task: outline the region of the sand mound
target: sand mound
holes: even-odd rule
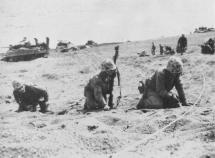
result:
[[[84,86],[88,81],[90,77],[97,73],[100,64],[103,59],[107,57],[111,58],[114,54],[114,48],[115,44],[100,46],[72,53],[59,54],[53,51],[48,58],[43,58],[28,62],[8,63],[0,61],[0,83],[1,87],[0,96],[0,157],[34,157],[38,158],[51,157],[61,158],[64,157],[113,157],[177,157],[182,158],[186,157],[199,158],[214,157],[215,151],[214,145],[215,137],[215,110],[214,106],[215,102],[215,89],[214,56],[201,54],[199,45],[206,38],[214,37],[214,34],[206,34],[190,35],[188,45],[188,53],[185,53],[182,58],[184,65],[184,74],[182,77],[187,98],[191,102],[196,102],[202,91],[203,81],[203,76],[205,76],[205,90],[200,101],[190,110],[191,107],[181,107],[176,109],[144,110],[134,110],[141,96],[138,93],[137,87],[140,80],[144,80],[152,75],[155,70],[166,66],[166,63],[169,56],[156,56],[138,57],[137,53],[143,50],[150,51],[151,41],[121,43],[120,45],[118,65],[122,79],[122,98],[118,108],[110,111],[102,111],[86,112],[82,110],[85,98],[83,97]],[[33,113],[29,112],[16,113],[17,106],[12,95],[11,81],[15,78],[21,79],[27,82],[31,82],[46,88],[48,90],[50,98],[50,110],[55,113],[44,114],[37,112]],[[176,38],[162,38],[164,39],[155,40],[155,44],[165,44],[175,48],[176,44]],[[175,124],[167,125],[178,118]],[[156,132],[167,126],[162,132],[156,133]],[[114,95],[118,95],[117,89]]]

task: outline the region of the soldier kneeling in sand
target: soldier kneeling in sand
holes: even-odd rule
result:
[[[85,110],[92,110],[101,109],[108,110],[109,108],[113,108],[113,95],[112,93],[114,84],[113,83],[117,73],[117,69],[115,64],[114,64],[113,60],[109,59],[107,59],[101,63],[101,72],[90,79],[84,90],[84,94],[86,98],[85,104],[84,107]],[[109,99],[107,102],[107,94],[110,94]]]
[[[183,65],[183,64],[180,58],[174,57],[170,57],[169,61],[168,62],[167,67],[160,71],[156,71],[153,76],[149,79],[146,80],[145,84],[142,83],[142,86],[139,86],[139,92],[144,94],[143,95],[139,102],[137,106],[138,109],[143,109],[141,108],[149,109],[153,108],[157,109],[162,108],[175,108],[180,106],[181,103],[183,106],[187,106],[191,105],[187,103],[184,92],[182,82],[181,84],[180,76],[182,75]],[[172,92],[170,91],[175,87],[178,93],[178,96]]]
[[[204,54],[214,54],[215,52],[215,39],[210,38],[207,42],[202,45],[201,46],[202,50],[200,51]]]
[[[44,113],[47,112],[48,104],[48,95],[46,91],[42,89],[38,88],[37,88],[33,86],[22,84],[21,83],[17,81],[13,81],[12,84],[12,85],[14,89],[13,94],[16,101],[19,105],[17,112],[26,111],[30,111],[35,112],[38,104],[39,104],[40,108],[40,112]]]

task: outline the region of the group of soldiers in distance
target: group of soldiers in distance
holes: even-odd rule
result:
[[[137,90],[142,96],[137,104],[136,109],[147,109],[174,108],[182,106],[188,106],[193,104],[188,102],[187,102],[183,87],[183,84],[180,78],[183,73],[183,64],[180,57],[173,55],[168,60],[165,68],[155,71],[153,75],[150,77],[140,81]],[[99,109],[108,110],[113,108],[117,106],[113,103],[113,99],[114,81],[117,76],[118,80],[118,85],[120,88],[120,93],[119,100],[121,96],[120,74],[116,64],[116,61],[118,57],[119,50],[119,46],[115,46],[115,54],[112,59],[105,59],[101,64],[101,71],[90,79],[89,80],[84,89],[85,102],[83,106],[83,110],[97,110]],[[13,81],[12,85],[14,89],[13,94],[16,101],[19,105],[18,112],[25,111],[36,111],[38,104],[40,107],[40,111],[44,113],[48,111],[48,105],[49,107],[48,98],[48,92],[40,88],[17,81]],[[179,39],[177,45],[176,51],[182,54],[186,51],[187,47],[187,39],[183,34]],[[206,49],[214,52],[214,43],[215,43],[213,39],[209,39],[205,44],[204,42],[205,47],[210,47]],[[155,46],[153,42],[152,47],[152,54],[155,55]],[[160,53],[163,54],[163,48],[160,44]],[[175,87],[177,94],[171,90]]]
[[[142,96],[137,104],[136,109],[148,109],[155,108],[153,109],[168,108],[175,108],[181,106],[188,106],[192,104],[187,102],[184,91],[182,82],[180,78],[183,72],[183,64],[180,58],[175,56],[171,56],[167,62],[166,67],[161,70],[157,70],[153,75],[145,80],[140,81],[140,83],[137,89]],[[101,64],[101,71],[90,79],[89,80],[84,89],[85,102],[83,106],[83,110],[109,110],[116,107],[113,100],[114,80],[117,76],[118,80],[118,86],[120,86],[120,74],[116,64],[117,59],[119,50],[119,46],[115,46],[115,54],[112,59],[105,59]],[[28,85],[18,81],[13,81],[12,85],[14,89],[13,94],[16,101],[19,105],[18,112],[25,111],[36,111],[39,104],[40,108],[40,111],[44,113],[48,111],[49,102],[48,104],[49,97],[47,91],[32,85]],[[186,47],[180,42],[184,40],[179,40],[179,50],[182,51],[186,50]],[[171,91],[175,87],[177,94]],[[120,92],[120,98],[121,96],[121,90]]]
[[[215,39],[211,38],[210,39],[201,45],[200,44],[201,48],[201,53],[204,54],[214,54],[215,52]],[[185,51],[186,53],[187,48],[187,39],[184,35],[183,33],[180,38],[178,40],[176,48],[176,52],[181,54],[182,56]],[[166,54],[173,55],[175,54],[174,48],[173,50],[170,46],[162,46],[160,43],[159,45],[160,51],[160,55]],[[154,43],[155,42],[152,42],[151,53],[153,55],[155,55],[156,47]]]
[[[183,54],[187,49],[187,39],[184,35],[183,33],[180,38],[179,38],[177,43],[176,52],[181,54],[182,56]],[[160,51],[160,55],[166,54],[173,55],[175,54],[174,48],[173,50],[170,46],[164,46],[160,44],[159,45]],[[154,43],[155,42],[152,42],[151,53],[153,55],[155,55],[156,47]]]

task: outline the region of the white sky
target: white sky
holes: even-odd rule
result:
[[[51,43],[54,47],[56,45],[56,41],[62,39],[69,40],[75,44],[83,44],[88,40],[93,40],[97,42],[108,42],[134,40],[140,40],[165,36],[177,35],[183,33],[193,32],[195,28],[200,26],[215,27],[215,0],[1,0],[0,7],[0,46],[19,41],[25,36],[30,37],[28,38],[38,37],[40,41],[45,40],[46,35],[50,37]]]

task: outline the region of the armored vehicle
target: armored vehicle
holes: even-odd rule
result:
[[[18,45],[10,46],[8,51],[6,52],[1,60],[9,62],[26,61],[27,61],[42,57],[48,57],[49,51],[49,39],[47,36],[46,41],[46,43],[41,43],[40,45],[37,41],[37,39],[35,39],[36,43],[35,45],[23,44],[25,45]]]
[[[70,41],[59,41],[57,44],[56,49],[57,51],[62,52],[62,53],[67,52],[71,50],[72,51],[76,51],[79,49],[77,47],[73,45]]]

